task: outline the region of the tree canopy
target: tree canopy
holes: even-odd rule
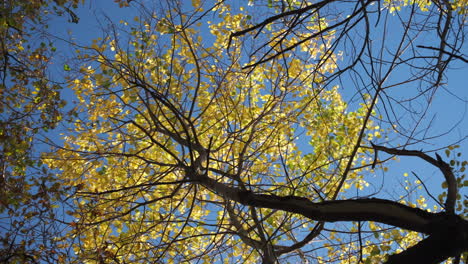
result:
[[[48,42],[25,47],[45,14],[69,16],[69,22],[80,23],[85,12],[75,12],[79,1],[23,1],[7,3],[3,9],[11,15],[2,22],[2,35],[17,32],[3,39],[3,75],[0,137],[3,164],[2,215],[5,238],[2,247],[5,262],[58,263],[431,263],[466,261],[468,248],[467,196],[463,194],[466,162],[460,153],[467,133],[462,129],[457,142],[443,139],[467,119],[463,116],[440,136],[435,136],[431,108],[441,89],[452,91],[448,83],[452,65],[466,67],[464,39],[467,10],[466,1],[333,1],[262,0],[238,1],[136,1],[115,1],[123,15],[99,14],[95,28],[101,34],[92,40],[66,40],[53,30],[43,29]],[[416,169],[406,168],[413,173],[402,177],[389,173],[396,157],[402,160],[414,157],[438,172],[431,177],[446,190],[436,193]],[[67,55],[61,76],[48,70],[49,62],[60,63],[52,54],[59,48],[74,49],[75,55]],[[461,105],[466,106],[466,95],[451,93]],[[25,21],[32,24],[33,28],[16,28]],[[396,181],[404,186],[392,193]],[[40,151],[31,147],[40,144]]]
[[[57,48],[47,31],[50,17],[66,17],[70,22],[77,23],[78,19],[72,10],[77,7],[78,1],[6,0],[0,4],[0,172],[0,263],[14,263],[35,262],[36,259],[50,260],[48,255],[53,255],[56,245],[52,238],[55,232],[54,210],[51,205],[59,195],[59,184],[53,174],[48,174],[36,151],[41,139],[40,134],[54,129],[62,119],[62,110],[67,102],[60,95],[65,85],[55,76],[51,76],[49,68]]]

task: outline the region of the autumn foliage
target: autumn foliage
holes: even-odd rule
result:
[[[27,61],[29,68],[17,73],[13,63],[5,73],[2,106],[6,109],[2,114],[2,158],[12,172],[19,155],[28,155],[40,129],[48,131],[61,124],[52,134],[43,133],[40,142],[52,149],[30,157],[17,174],[9,173],[4,180],[21,179],[28,183],[23,192],[32,194],[15,206],[9,197],[22,192],[11,190],[2,193],[3,215],[10,214],[10,236],[23,228],[15,225],[36,219],[54,231],[41,233],[45,238],[37,251],[15,238],[4,241],[3,249],[13,244],[24,253],[12,254],[6,261],[85,263],[393,263],[459,261],[468,248],[468,224],[466,218],[466,196],[462,197],[466,162],[456,159],[444,161],[459,147],[448,146],[446,157],[412,148],[420,139],[398,126],[407,113],[395,110],[396,119],[384,109],[406,104],[406,99],[396,101],[392,90],[401,85],[423,87],[432,93],[442,86],[449,63],[465,60],[460,52],[467,4],[462,1],[359,1],[342,3],[333,1],[270,1],[221,1],[169,1],[151,6],[144,1],[115,1],[120,8],[134,12],[132,20],[107,17],[103,35],[89,43],[64,42],[76,50],[73,67],[67,64],[62,86],[41,75],[32,80],[26,71],[45,72],[52,43],[25,50],[13,37],[3,44],[14,51],[19,61]],[[416,157],[438,171],[438,180],[448,190],[435,199],[429,192],[412,189],[398,197],[392,197],[374,188],[376,175],[395,177],[386,173],[394,158]],[[418,33],[438,37],[433,46],[416,47]],[[20,209],[37,198],[48,213]],[[403,26],[395,36],[386,34],[398,16]],[[67,108],[59,94],[62,90],[74,95]],[[64,3],[54,2],[73,18],[78,18]],[[410,92],[408,101],[431,105]],[[437,33],[431,32],[434,14],[438,15]],[[14,31],[11,25],[5,23],[4,30]],[[40,257],[45,251],[55,258]],[[420,52],[432,54],[421,59]],[[17,113],[28,113],[20,120]],[[422,180],[417,186],[427,188]]]

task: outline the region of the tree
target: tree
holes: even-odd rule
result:
[[[437,263],[451,258],[457,263],[468,248],[466,210],[459,189],[465,185],[463,172],[467,163],[455,160],[448,165],[438,154],[414,150],[428,140],[417,124],[406,130],[404,117],[409,115],[412,123],[422,124],[435,91],[444,85],[444,75],[452,61],[467,61],[461,52],[466,16],[466,4],[461,1],[380,2],[370,1],[343,2],[326,0],[317,2],[295,1],[248,1],[254,7],[241,7],[226,1],[186,4],[170,1],[153,8],[144,3],[131,2],[142,12],[134,20],[111,23],[106,36],[81,49],[78,58],[83,64],[79,70],[70,74],[68,82],[79,100],[72,111],[69,128],[63,134],[64,143],[45,156],[44,160],[73,196],[72,203],[66,204],[70,240],[61,247],[72,248],[77,262],[102,263],[148,263],[194,261],[209,262],[316,263]],[[439,206],[431,210],[425,205],[432,196],[430,192],[421,194],[415,201],[406,196],[386,198],[383,192],[368,193],[369,175],[386,171],[386,165],[393,156],[415,156],[439,170],[448,191],[437,199]],[[400,86],[417,87],[405,94],[410,100],[398,98]],[[419,45],[420,36],[435,38],[434,45]],[[359,89],[352,95],[353,82]],[[457,147],[451,146],[447,150],[448,155]],[[415,106],[422,103],[420,112]]]
[[[5,0],[0,5],[0,176],[0,263],[34,263],[40,260],[53,263],[57,256],[55,249],[56,243],[52,239],[57,232],[55,223],[50,220],[54,218],[53,205],[59,195],[59,184],[52,174],[48,174],[39,157],[40,135],[54,128],[62,119],[62,110],[66,102],[61,99],[60,93],[62,89],[60,78],[56,76],[50,77],[49,66],[53,60],[56,49],[52,40],[47,34],[48,18],[67,15],[70,22],[78,23],[78,19],[71,9],[76,8],[78,0],[69,1]]]

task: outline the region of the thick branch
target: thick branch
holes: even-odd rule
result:
[[[372,145],[375,151],[381,150],[389,154],[397,155],[402,156],[413,156],[418,157],[424,160],[438,168],[443,174],[448,185],[448,190],[447,199],[445,205],[445,210],[449,213],[454,214],[455,212],[456,197],[458,192],[456,179],[450,166],[450,165],[443,161],[441,157],[436,153],[437,160],[433,158],[421,151],[414,150],[410,150],[391,148],[386,148],[388,147]]]
[[[423,233],[430,234],[435,227],[431,225],[438,219],[440,215],[436,213],[430,213],[417,208],[412,208],[393,201],[380,199],[366,199],[346,200],[328,201],[316,203],[312,202],[306,198],[293,196],[288,196],[284,197],[273,195],[259,194],[226,185],[208,177],[208,176],[187,171],[189,178],[201,184],[226,199],[232,200],[248,206],[281,210],[288,212],[300,214],[310,219],[317,221],[331,222],[342,221],[372,221],[390,225],[401,228]]]
[[[468,222],[455,215],[449,215],[442,219],[440,225],[444,226],[431,235],[414,246],[398,254],[390,256],[386,264],[415,263],[423,263],[434,264],[439,263],[450,257],[456,256],[461,254],[468,249]]]

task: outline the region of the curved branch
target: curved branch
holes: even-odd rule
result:
[[[438,263],[450,257],[457,256],[468,250],[468,221],[452,213],[447,212],[437,213],[431,213],[418,208],[414,208],[389,200],[373,198],[367,199],[341,200],[327,201],[315,203],[304,197],[290,196],[279,196],[271,194],[260,194],[234,187],[219,182],[209,177],[205,174],[200,174],[192,167],[186,167],[187,178],[202,185],[225,199],[235,201],[244,205],[260,208],[269,208],[302,215],[312,220],[324,222],[351,221],[372,221],[422,233],[430,236],[412,247],[398,254],[390,256],[387,264],[402,263]],[[441,159],[435,160],[425,154],[421,156],[428,160],[435,161],[441,166]],[[417,153],[411,151],[406,154]]]
[[[328,222],[347,221],[373,221],[427,234],[431,234],[439,225],[435,226],[434,225],[442,214],[440,213],[431,213],[417,208],[413,208],[393,201],[373,198],[367,199],[343,200],[327,201],[315,203],[303,197],[289,196],[284,197],[275,195],[257,194],[253,192],[242,190],[214,180],[205,175],[198,174],[188,166],[186,173],[191,180],[195,181],[226,199],[238,202],[244,205],[281,210],[288,212],[300,214],[312,220]]]
[[[293,251],[299,249],[311,241],[320,234],[323,229],[324,225],[324,222],[318,222],[309,234],[302,240],[284,249],[277,252],[279,255]]]
[[[407,150],[403,149],[389,148],[382,146],[375,145],[371,143],[375,151],[381,150],[389,154],[397,155],[402,156],[413,156],[418,157],[433,165],[438,168],[443,174],[448,185],[448,191],[447,198],[445,204],[445,209],[447,213],[454,214],[455,212],[456,197],[458,192],[457,187],[457,182],[450,165],[443,161],[441,157],[436,153],[436,159],[433,158],[421,151],[415,150]]]

